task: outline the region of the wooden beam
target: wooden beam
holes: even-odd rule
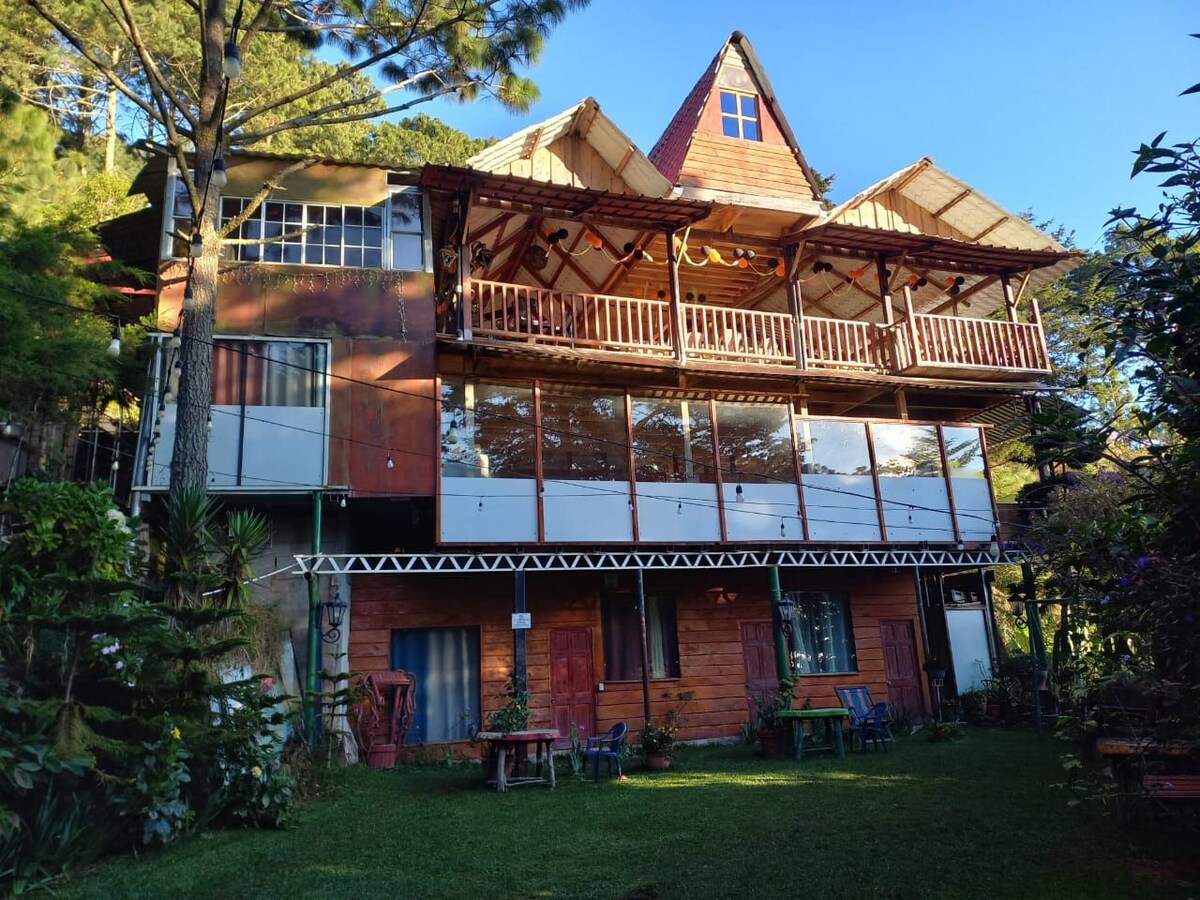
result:
[[[631,144],[625,151],[617,166],[615,167],[614,172],[616,176],[620,177],[631,159],[635,152],[635,147]]]
[[[499,281],[511,283],[522,265],[524,255],[540,230],[542,219],[530,216],[523,231],[516,234],[521,238],[516,242],[512,256]]]
[[[1004,216],[973,237],[969,238],[969,243],[977,243],[1003,224],[1010,220],[1010,216]]]
[[[502,227],[505,223],[513,218],[515,214],[510,212],[498,214],[479,227],[476,231],[467,236],[465,243],[469,246],[476,241],[481,239],[492,231],[498,227]]]
[[[772,272],[765,276],[761,276],[757,282],[737,300],[735,305],[741,308],[752,307],[774,292],[777,288],[786,283]]]
[[[560,241],[553,245],[556,249],[560,249],[561,256],[558,267],[550,280],[551,284],[557,284],[558,279],[567,264],[568,260],[573,260],[572,254],[577,248],[582,239],[586,229],[582,227],[578,229],[574,239],[569,247],[562,251],[559,247]]]
[[[769,250],[772,255],[782,258],[785,244],[783,241],[729,231],[714,231],[691,229],[689,233],[689,246],[701,244],[724,243],[745,248]]]
[[[561,242],[551,245],[551,250],[558,254],[564,264],[571,269],[593,293],[602,293],[591,275],[578,265],[572,256],[563,248]],[[580,227],[575,243],[577,245],[585,229]]]
[[[585,122],[579,130],[578,133],[581,138],[585,138],[590,130],[599,112],[599,107],[595,104],[590,104],[590,109]]]
[[[532,134],[528,140],[527,146],[523,149],[520,158],[527,159],[531,159],[538,149],[544,131],[543,127],[539,126],[536,131]]]
[[[931,213],[931,217],[936,220],[974,192],[973,188],[967,188],[945,203],[936,211]]]
[[[1019,305],[1031,277],[1032,272],[1032,268],[1027,268],[1022,275],[1022,279],[1016,291],[1014,304]]]
[[[601,294],[614,293],[630,274],[633,268],[633,261],[625,263],[617,263],[602,283],[596,292]],[[642,232],[636,235],[633,242],[636,249],[645,250],[653,240],[655,235],[653,232]],[[620,256],[625,255],[622,249]]]
[[[497,244],[492,250],[493,254],[493,260],[492,265],[485,269],[481,276],[486,278],[489,274],[492,267],[497,265],[500,261],[501,254],[511,246],[526,236],[531,225],[534,220],[530,218],[510,236]]]
[[[940,315],[945,310],[966,302],[975,294],[989,287],[999,281],[1001,276],[993,275],[982,279],[978,282],[959,294],[951,297],[933,309],[927,314]]]

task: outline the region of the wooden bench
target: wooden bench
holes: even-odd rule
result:
[[[1188,768],[1188,758],[1200,757],[1200,744],[1188,741],[1163,741],[1145,738],[1101,737],[1095,744],[1096,751],[1110,760],[1114,777],[1117,782],[1117,803],[1119,820],[1126,825],[1134,824],[1139,799],[1168,802],[1200,799],[1200,774],[1162,772],[1157,770],[1163,767]],[[1147,772],[1147,762],[1156,770]]]
[[[1200,775],[1161,775],[1143,774],[1141,781],[1142,788],[1148,796],[1160,800],[1171,800],[1200,799]]]

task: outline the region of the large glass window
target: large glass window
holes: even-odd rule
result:
[[[798,443],[800,448],[805,509],[810,539],[818,541],[866,540],[877,541],[881,537],[877,502],[865,424],[860,422],[829,421],[798,419],[797,424]]]
[[[425,264],[424,254],[423,202],[421,193],[415,189],[396,191],[391,194],[390,213],[391,267],[395,269],[408,270],[422,270]]]
[[[326,360],[327,346],[322,343],[280,341],[254,341],[219,339],[213,343],[212,402],[216,405],[276,406],[283,407],[325,407]]]
[[[941,446],[936,425],[874,424],[872,430],[888,539],[895,541],[954,541],[954,529],[949,512],[949,500],[941,457]]]
[[[996,530],[996,524],[991,492],[987,478],[981,430],[973,427],[945,426],[942,430],[960,535],[964,541],[987,541]]]
[[[367,268],[383,267],[383,205],[364,207],[267,200],[230,237],[247,243],[227,243],[222,250],[225,258],[239,261]],[[241,213],[250,201],[244,198],[226,197],[222,199],[222,225]]]
[[[536,476],[534,405],[532,388],[526,387],[447,380],[442,384],[442,430],[441,443],[442,473],[444,477],[532,479]]]
[[[726,480],[754,483],[781,483],[794,484],[795,479],[790,408],[781,404],[754,404],[719,402],[717,408],[722,474]]]
[[[797,604],[793,628],[792,664],[794,673],[801,675],[815,675],[857,672],[857,663],[850,612],[849,595],[842,593],[810,592],[792,592],[787,595]]]
[[[715,474],[711,416],[707,400],[638,399],[632,400],[632,421],[636,479],[640,482],[655,483],[673,482],[678,483],[709,484],[715,482]]]
[[[605,660],[605,679],[611,681],[641,679],[641,627],[635,595],[628,592],[603,595],[601,605]],[[651,595],[646,595],[646,614],[649,678],[676,678],[680,675],[675,604],[673,598]]]
[[[623,394],[595,393],[564,388],[543,389],[541,396],[543,468],[545,479],[580,481],[629,481],[625,403]]]
[[[395,630],[392,634],[391,661],[393,670],[403,670],[414,676],[416,709],[407,739],[412,743],[446,742],[471,739],[480,723],[480,640],[478,627],[436,628]]]

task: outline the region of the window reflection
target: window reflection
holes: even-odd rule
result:
[[[633,442],[635,454],[635,473],[638,481],[650,483],[675,482],[698,483],[715,483],[715,471],[713,460],[712,425],[708,402],[702,400],[633,399],[632,404]]]
[[[943,434],[945,442],[947,460],[951,476],[955,478],[985,478],[985,471],[981,435],[979,429],[964,427],[943,427]]]
[[[541,396],[543,468],[544,478],[591,481],[627,481],[629,477],[625,403],[623,394],[603,394],[560,388],[543,389]]]
[[[873,427],[876,456],[880,477],[895,477],[918,476],[940,477],[942,473],[940,447],[936,427],[931,425],[887,424],[878,424]]]
[[[863,423],[800,420],[798,430],[803,475],[871,475],[871,467],[865,427]]]
[[[795,483],[790,407],[777,404],[752,404],[721,402],[716,404],[723,478],[750,483]]]
[[[442,385],[441,450],[443,477],[515,478],[532,479],[536,474],[534,409],[532,388],[458,381],[447,379]]]

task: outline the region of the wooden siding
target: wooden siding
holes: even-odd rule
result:
[[[517,159],[506,165],[496,169],[496,174],[520,176],[554,184],[603,190],[619,193],[635,193],[604,159],[583,139],[573,135],[557,139],[548,145],[538,147],[530,158]]]
[[[646,593],[670,594],[676,598],[681,677],[651,681],[652,713],[659,720],[678,702],[666,697],[682,691],[693,692],[681,734],[682,739],[735,738],[748,715],[740,623],[771,619],[765,572],[741,570],[720,572],[674,573],[646,572]],[[496,576],[366,576],[353,578],[349,636],[350,669],[356,671],[390,668],[391,630],[398,628],[479,626],[481,633],[481,693],[484,718],[501,704],[497,698],[512,667],[512,578]],[[918,636],[917,659],[923,664],[919,621],[911,574],[881,571],[785,570],[781,573],[782,589],[844,591],[849,593],[858,664],[857,673],[800,677],[796,690],[797,706],[809,698],[816,707],[836,705],[835,685],[866,684],[875,700],[888,700],[879,627],[880,619],[910,619]],[[534,624],[527,637],[528,676],[535,722],[544,726],[550,719],[549,631],[552,627],[589,626],[592,631],[595,677],[599,682],[605,671],[600,617],[601,576],[565,573],[527,576],[527,605]],[[598,730],[624,719],[636,735],[643,717],[641,681],[605,682],[605,690],[594,692]],[[719,586],[737,597],[722,605],[707,590]],[[632,576],[621,574],[621,588],[631,588]]]
[[[718,134],[698,133],[694,135],[678,180],[678,184],[718,191],[804,200],[813,199],[812,191],[799,164],[787,146],[729,138],[720,134],[718,122]]]

